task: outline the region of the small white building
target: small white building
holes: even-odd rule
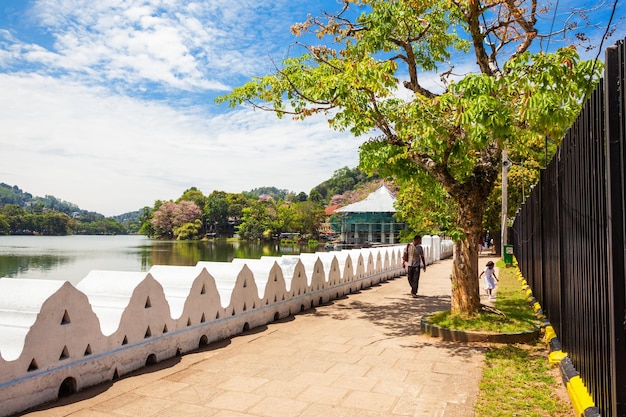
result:
[[[363,200],[340,208],[334,211],[339,218],[334,222],[336,226],[340,226],[341,241],[348,244],[382,243],[391,244],[398,242],[398,233],[406,228],[406,223],[397,222],[393,215],[397,212],[395,207],[396,197],[383,183],[378,189],[371,193]]]

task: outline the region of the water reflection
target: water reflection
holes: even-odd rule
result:
[[[287,246],[269,243],[249,242],[227,239],[213,239],[208,241],[152,241],[139,247],[142,267],[154,265],[194,265],[199,261],[229,262],[235,258],[259,259],[263,256],[279,256],[285,254],[297,254],[305,252],[313,252],[316,248],[301,247],[297,245]]]
[[[55,237],[33,236],[0,236],[0,278],[15,277],[22,278],[67,280],[76,284],[92,270],[146,271],[153,265],[178,265],[191,266],[200,261],[214,261],[219,262],[230,261],[234,258],[244,258],[257,259],[263,256],[275,256],[313,252],[318,249],[305,246],[293,245],[282,246],[275,243],[248,242],[231,239],[214,239],[206,241],[163,241],[148,239],[142,236],[67,236]]]
[[[7,256],[0,255],[0,277],[14,277],[23,274],[27,271],[36,272],[45,272],[54,269],[59,265],[61,265],[71,261],[71,258],[67,256],[55,255],[40,255],[28,256],[6,255]]]

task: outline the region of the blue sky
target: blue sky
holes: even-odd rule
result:
[[[293,42],[289,26],[323,10],[336,11],[339,6],[335,0],[275,0],[268,2],[253,0],[0,0],[0,181],[38,195],[48,194],[110,216],[152,205],[156,199],[175,199],[193,185],[208,195],[213,190],[239,192],[262,186],[272,186],[304,193],[331,176],[338,168],[357,166],[360,138],[331,130],[324,118],[299,122],[243,107],[232,110],[215,104],[213,99],[252,77],[272,71],[271,59],[280,62]],[[555,26],[569,17],[568,2],[588,10],[598,44],[613,3],[561,1]],[[555,36],[550,39],[550,50],[570,41]],[[626,36],[621,28],[605,43],[605,47]],[[597,49],[588,53],[589,58],[596,55]],[[621,10],[613,23],[624,16]]]

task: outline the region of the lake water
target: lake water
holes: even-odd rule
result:
[[[276,256],[306,252],[313,252],[319,249],[299,246],[282,246],[275,243],[264,243],[241,241],[234,239],[215,239],[204,241],[164,241],[151,239],[136,235],[123,236],[0,236],[0,278],[20,278],[66,280],[76,284],[92,270],[147,271],[153,265],[194,265],[199,261],[230,261],[234,258],[243,258],[258,259],[262,256]]]

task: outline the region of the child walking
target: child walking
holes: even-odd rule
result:
[[[495,273],[494,264],[491,260],[486,265],[486,269],[480,273],[479,279],[484,273],[484,279],[485,283],[486,291],[490,299],[494,299],[496,297],[492,294],[492,290],[495,289],[497,278]]]

